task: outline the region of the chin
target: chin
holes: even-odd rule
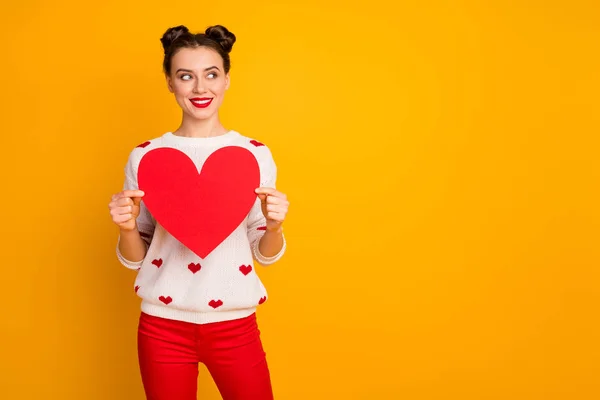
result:
[[[195,119],[200,120],[204,120],[209,119],[214,116],[214,112],[205,110],[193,110],[190,112],[190,116]]]

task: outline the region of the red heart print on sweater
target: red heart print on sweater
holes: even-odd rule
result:
[[[260,171],[258,162],[250,150],[237,146],[226,146],[216,150],[207,158],[199,173],[195,164],[185,153],[173,148],[159,148],[151,150],[142,157],[138,169],[138,177],[139,189],[145,192],[143,202],[154,217],[171,235],[201,258],[205,258],[242,223],[255,203],[257,196],[254,190],[260,185]]]
[[[137,285],[135,287],[135,292],[137,293],[140,287],[141,286]]]
[[[201,270],[201,265],[198,263],[191,263],[188,265],[188,269],[195,274],[196,273]]]
[[[260,305],[262,304],[266,301],[267,297],[265,296],[261,298],[260,299],[258,303]]]
[[[244,275],[248,275],[252,270],[252,266],[250,265],[243,265],[239,267],[240,273],[241,271]]]
[[[158,267],[159,269],[162,265],[163,261],[162,259],[156,259],[152,261],[152,264]]]
[[[222,300],[211,300],[208,305],[215,309],[223,305],[223,304]]]
[[[167,305],[172,302],[172,298],[170,296],[164,297],[166,296],[160,296],[159,299],[162,302]]]
[[[152,143],[149,141],[147,141],[135,147],[140,148],[144,148],[148,146],[148,145]]]
[[[264,144],[260,142],[255,140],[251,140],[250,143],[257,147],[264,146],[265,146]]]

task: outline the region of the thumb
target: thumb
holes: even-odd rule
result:
[[[141,197],[135,197],[131,200],[133,200],[134,206],[139,206],[141,202]]]
[[[259,194],[258,196],[262,204],[263,203],[267,200],[266,199],[267,195],[265,194]]]

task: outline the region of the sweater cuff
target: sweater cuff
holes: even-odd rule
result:
[[[281,249],[276,255],[269,257],[265,256],[260,253],[259,247],[260,239],[255,241],[255,244],[252,249],[254,257],[260,265],[270,265],[276,262],[282,257],[285,252],[286,248],[286,241],[285,236],[286,235],[282,234],[283,244]]]
[[[117,243],[116,250],[117,257],[120,263],[127,268],[134,270],[136,270],[140,269],[142,265],[144,260],[136,261],[138,262],[131,261],[125,258],[121,253],[119,247],[120,240],[120,236],[119,235]]]

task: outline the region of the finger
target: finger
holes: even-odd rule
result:
[[[115,202],[116,205],[120,207],[133,205],[134,203],[134,202],[131,198],[127,197],[122,198],[118,199]]]
[[[289,204],[289,201],[283,197],[278,197],[270,195],[268,196],[267,197],[267,202],[270,204]]]
[[[265,203],[267,198],[267,195],[261,194],[259,194],[258,197],[261,202],[261,203]]]
[[[133,212],[133,206],[125,206],[123,207],[117,207],[111,210],[111,215],[116,216],[128,214],[132,214]]]
[[[138,197],[142,197],[146,194],[143,191],[139,190],[125,190],[120,193],[119,194],[119,198],[127,197],[129,198]]]
[[[276,196],[269,195],[266,199],[267,204],[281,204],[279,203],[283,200],[278,197],[274,197]]]
[[[121,214],[123,215],[118,215],[113,217],[113,221],[118,224],[126,222],[132,219],[134,215],[130,214]]]
[[[270,194],[275,191],[275,188],[269,187],[261,187],[263,186],[256,188],[255,191],[258,194]]]
[[[265,195],[266,194],[268,199],[274,198],[277,199],[287,200],[287,195],[276,190],[272,188],[259,188],[255,190],[258,192],[256,193],[260,193],[259,196],[263,194],[263,191]]]
[[[274,191],[273,194],[270,194],[269,197],[272,197],[284,200],[287,200],[287,198],[286,194],[282,193],[278,191]]]
[[[258,194],[275,195],[276,192],[277,194],[277,190],[275,188],[267,187],[260,187],[255,189],[255,192]]]
[[[287,212],[287,207],[286,207],[282,205],[269,205],[268,204],[267,209],[268,212],[285,213]]]
[[[289,201],[288,201],[284,198],[272,196],[268,196],[267,199],[267,203],[270,204],[279,205],[283,205],[287,206],[289,205]]]
[[[275,212],[268,212],[267,215],[269,219],[274,221],[281,222],[285,219],[285,215],[281,213]]]

